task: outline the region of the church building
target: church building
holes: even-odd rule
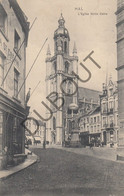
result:
[[[70,126],[72,126],[70,120],[69,122],[69,117],[72,121],[72,117],[76,114],[78,110],[77,101],[77,90],[78,84],[77,77],[71,73],[74,71],[77,75],[78,73],[78,60],[76,46],[74,43],[73,54],[73,56],[70,56],[69,51],[70,38],[68,30],[65,27],[65,21],[61,13],[61,16],[58,21],[58,27],[56,31],[55,29],[54,36],[54,56],[51,56],[51,54],[49,46],[48,46],[46,62],[46,93],[47,97],[51,92],[51,99],[55,100],[56,96],[61,98],[57,100],[57,104],[59,107],[62,103],[62,98],[64,99],[64,103],[62,107],[59,109],[55,108],[48,100],[47,106],[52,109],[53,115],[51,119],[47,121],[46,130],[46,140],[50,142],[51,143],[55,143],[61,145],[62,145],[65,136],[67,131],[68,131]],[[50,113],[47,109],[47,116],[50,116]]]
[[[72,132],[79,132],[79,126],[78,117],[84,112],[89,111],[98,107],[99,103],[99,96],[100,92],[95,90],[89,89],[82,87],[78,87],[78,59],[76,46],[75,42],[73,48],[72,57],[69,52],[70,38],[69,33],[65,26],[65,21],[61,13],[61,15],[58,21],[58,27],[56,31],[55,29],[54,36],[54,56],[51,56],[50,47],[48,46],[46,62],[46,86],[47,106],[47,110],[46,115],[48,120],[46,124],[46,140],[49,141],[49,144],[55,144],[62,145],[63,143]],[[49,119],[50,115],[52,117]],[[52,116],[51,114],[52,111]]]

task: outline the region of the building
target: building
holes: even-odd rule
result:
[[[79,113],[82,114],[82,115],[87,113],[88,112],[93,111],[96,107],[100,105],[100,101],[99,96],[101,93],[100,91],[95,90],[82,87],[78,87],[78,101],[79,109]]]
[[[19,90],[21,86],[24,81],[26,69],[26,50],[28,39],[29,27],[29,23],[27,22],[27,18],[24,13],[19,6],[16,0],[2,0],[0,3],[0,168],[4,167],[8,164],[11,165],[14,161],[19,162],[15,159],[23,160],[24,156],[24,139],[25,135],[24,133],[24,129],[21,123],[26,117],[27,113],[26,112],[27,106],[25,100],[25,83],[20,91]]]
[[[71,57],[69,53],[70,46],[69,48],[70,38],[69,33],[67,29],[65,27],[65,21],[62,15],[62,13],[58,21],[58,27],[56,31],[55,29],[54,36],[54,56],[51,56],[50,48],[48,47],[46,62],[46,92],[47,96],[51,94],[51,95],[50,99],[55,100],[57,96],[61,97],[57,102],[57,106],[61,106],[62,104],[62,97],[64,100],[64,105],[58,109],[56,106],[48,101],[47,106],[52,110],[53,114],[52,118],[51,119],[47,121],[46,128],[46,135],[47,141],[61,145],[62,145],[63,141],[64,141],[65,133],[67,133],[71,126],[71,122],[72,118],[76,115],[77,111],[77,93],[75,89],[77,86],[78,82],[77,77],[72,74],[72,70],[73,71],[77,74],[78,74],[78,61],[77,52],[75,44],[74,45],[73,54]],[[47,118],[51,115],[49,110],[47,110]],[[73,111],[72,107],[76,107]]]
[[[116,11],[117,19],[117,25],[116,23],[117,31],[117,64],[118,82],[118,106],[119,124],[119,147],[118,152],[120,156],[124,156],[124,149],[121,147],[124,147],[124,101],[123,103],[124,95],[124,54],[124,27],[124,0],[118,0],[117,3],[117,13]]]
[[[103,141],[105,145],[109,145],[109,147],[111,143],[114,143],[115,147],[118,143],[118,95],[117,84],[112,82],[111,76],[109,79],[108,85],[103,84],[103,91],[102,95],[100,95],[101,114],[101,119],[102,137],[102,141]]]
[[[31,144],[31,145],[38,144],[43,145],[43,141],[47,138],[44,137],[46,137],[45,132],[45,124],[40,120],[36,120],[36,119],[32,117],[28,117],[25,124],[26,128],[26,130],[25,134],[26,138],[25,137],[26,141],[24,142]]]
[[[89,112],[88,112],[85,114],[79,117],[80,136],[82,145],[84,145],[85,146],[90,144],[92,142],[90,141],[94,141],[94,146],[97,146],[99,141],[101,141],[102,134],[101,129],[101,111],[100,106],[97,106],[96,108]]]
[[[99,102],[98,99],[96,103],[100,102],[99,103],[99,105],[95,104],[93,108],[90,105],[90,110],[86,110],[87,106],[83,108],[83,113],[80,112],[79,119],[79,123],[80,133],[81,143],[84,145],[89,145],[92,139],[95,141],[93,145],[97,146],[99,140],[102,144],[110,146],[112,144],[115,146],[119,145],[118,144],[118,134],[119,130],[118,123],[118,95],[117,84],[112,81],[111,76],[107,85],[103,84],[103,92],[99,94]],[[93,96],[98,98],[98,94],[97,96]],[[90,96],[93,95],[92,92]],[[89,99],[91,98],[88,95]],[[80,110],[82,111],[81,107]]]

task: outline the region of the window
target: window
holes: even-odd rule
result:
[[[17,99],[18,91],[18,86],[19,78],[19,74],[17,70],[15,68],[14,71],[14,95]]]
[[[4,77],[4,59],[0,54],[0,86],[2,84]]]
[[[7,34],[7,15],[4,9],[0,3],[0,30],[5,34]]]
[[[113,109],[113,101],[110,101],[109,104],[109,108],[112,109]]]
[[[108,104],[104,103],[102,105],[102,111],[105,112],[107,111],[107,105]]]
[[[97,122],[101,121],[100,120],[99,116],[97,116]]]
[[[93,123],[93,118],[91,118],[91,123]]]
[[[20,38],[17,32],[15,29],[15,34],[14,34],[14,50],[19,53],[18,54],[20,55],[20,50],[19,50],[20,49]],[[19,51],[18,51],[19,50]]]
[[[87,126],[87,131],[89,131],[89,126]]]
[[[94,117],[94,123],[96,123],[96,117]]]
[[[106,120],[107,122],[107,118],[105,117],[103,117],[103,126],[105,127],[107,123]]]
[[[97,132],[100,132],[100,127],[101,126],[97,125]]]
[[[96,126],[94,126],[94,132],[96,132]]]
[[[64,42],[64,52],[67,53],[67,42]]]
[[[87,123],[89,123],[89,118],[87,116]]]
[[[113,122],[113,116],[110,116],[109,119],[111,125]]]
[[[93,132],[93,126],[91,126],[91,132]]]
[[[109,89],[110,95],[111,97],[113,94],[113,89]]]
[[[65,62],[65,73],[68,73],[69,71],[69,63],[67,62]]]

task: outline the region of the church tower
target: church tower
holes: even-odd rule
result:
[[[62,13],[58,21],[58,27],[56,31],[55,29],[54,36],[54,56],[51,57],[50,47],[48,46],[46,61],[46,96],[48,96],[51,92],[51,100],[55,100],[56,98],[56,92],[58,97],[62,97],[64,100],[64,105],[59,109],[56,108],[53,104],[48,101],[47,106],[52,110],[53,114],[51,119],[47,121],[46,126],[46,139],[50,144],[52,143],[60,145],[62,145],[63,142],[65,137],[65,132],[67,132],[69,127],[68,126],[68,117],[69,105],[73,103],[73,104],[77,104],[77,91],[76,87],[78,86],[78,82],[77,78],[73,73],[72,75],[72,71],[78,74],[78,61],[76,45],[74,43],[73,56],[69,56],[69,48],[70,38],[68,30],[65,27],[65,21],[62,15]],[[59,107],[62,103],[62,99],[58,99],[56,103]],[[48,118],[50,116],[50,112],[48,109],[46,113]]]

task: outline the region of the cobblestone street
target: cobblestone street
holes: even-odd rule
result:
[[[59,196],[63,195],[68,196],[84,195],[88,196],[92,195],[93,196],[119,196],[124,195],[124,164],[111,161],[103,159],[98,159],[91,156],[88,156],[65,151],[60,149],[55,149],[51,148],[45,150],[38,148],[36,148],[32,151],[40,157],[37,163],[22,171],[4,180],[0,180],[0,195],[11,196],[45,196]]]

